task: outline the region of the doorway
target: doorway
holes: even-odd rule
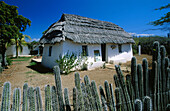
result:
[[[106,44],[101,44],[101,49],[102,57],[102,61],[106,61]]]

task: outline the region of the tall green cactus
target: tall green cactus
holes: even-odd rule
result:
[[[66,111],[71,111],[70,103],[69,100],[68,89],[66,87],[64,90],[64,95],[66,108]]]
[[[45,111],[52,111],[52,106],[51,103],[52,105],[51,96],[51,89],[49,85],[46,85],[45,88]]]
[[[37,87],[35,88],[36,94],[36,102],[37,104],[36,105],[37,111],[43,111],[42,106],[42,101],[40,89],[41,88]]]
[[[113,111],[116,111],[115,99],[114,98],[113,86],[114,85],[110,84],[109,83],[110,89],[111,98],[113,106]]]
[[[166,109],[166,111],[170,111],[170,104],[167,104]]]
[[[142,61],[143,71],[143,82],[144,92],[144,96],[149,96],[149,80],[148,67],[148,63],[146,58],[145,57]]]
[[[145,96],[144,99],[144,104],[143,102],[144,106],[143,104],[144,109],[143,107],[144,111],[152,111],[153,110],[152,105],[152,101],[150,97],[149,96]]]
[[[120,95],[122,103],[125,103],[125,95],[123,93],[122,86],[121,88],[120,81],[117,75],[114,75],[115,86],[118,87],[119,87],[120,92],[121,96]],[[121,110],[127,110],[127,108],[126,104],[122,104],[121,106]]]
[[[159,107],[160,100],[159,91],[159,80],[157,70],[158,72],[157,67],[157,62],[155,61],[153,62],[152,71],[155,77],[154,78],[154,84],[153,89],[154,93],[154,97],[153,102],[155,111],[157,108],[157,110],[161,109]]]
[[[120,84],[122,88],[123,93],[125,98],[127,109],[127,110],[131,111],[132,109],[132,108],[129,95],[128,92],[125,82],[123,74],[120,68],[120,66],[115,65],[116,71],[117,72],[120,83]]]
[[[108,106],[110,111],[113,111],[113,105],[110,92],[109,88],[109,84],[108,81],[105,81],[104,83],[106,95]]]
[[[167,89],[168,91],[167,90],[168,94],[168,103],[170,103],[170,68],[167,68],[168,77],[167,80]]]
[[[21,92],[20,88],[16,88],[14,89],[13,98],[12,111],[20,111],[20,101],[21,103],[20,98],[21,100],[20,92]]]
[[[22,111],[28,111],[28,93],[27,95],[28,91],[27,93],[28,88],[28,84],[26,82],[23,87],[23,98]]]
[[[130,98],[133,111],[134,109],[134,104],[135,96],[133,87],[131,81],[131,75],[127,74],[126,77],[126,83],[128,91]]]
[[[121,96],[120,95],[122,103],[125,103],[125,95],[123,93],[122,86],[121,88],[120,81],[117,75],[114,75],[115,86],[118,87],[119,87],[120,92]],[[127,110],[127,108],[126,104],[122,104],[121,110]]]
[[[1,111],[10,111],[10,98],[11,90],[11,86],[10,82],[5,82],[4,84],[3,91],[2,98]]]
[[[54,87],[53,85],[51,89],[52,101],[52,107],[53,111],[58,111],[59,110],[58,101],[57,93],[55,85]]]
[[[161,75],[162,81],[162,89],[163,95],[162,93],[162,98],[166,98],[166,94],[165,96],[166,92],[165,94],[166,90],[166,78],[165,69],[166,71],[165,66],[165,61],[166,51],[164,46],[162,46],[160,47],[161,61],[161,73],[162,77]],[[166,104],[166,99],[163,99],[162,103],[163,101],[162,105],[163,103],[163,107],[164,109],[162,110],[165,110]]]
[[[149,95],[152,97],[150,98],[153,98],[152,95],[150,95],[151,94],[155,93],[154,92],[153,88],[154,84],[154,79],[155,77],[152,70],[153,68],[152,69],[148,69],[149,82]]]
[[[122,102],[120,90],[117,86],[115,89],[116,103],[116,107],[117,111],[123,111],[122,108]]]
[[[74,111],[78,111],[78,107],[77,98],[77,88],[75,86],[73,89],[73,109]]]
[[[167,69],[169,66],[169,58],[167,57],[165,57],[165,70],[166,80],[166,82],[168,78],[168,74]]]
[[[102,111],[102,109],[99,97],[96,85],[95,81],[93,80],[91,83],[92,93],[93,97],[94,97],[97,110],[98,111]]]
[[[169,58],[167,56],[165,59],[165,67],[166,81],[166,96],[167,100],[166,98],[166,103],[167,105],[169,101],[170,103],[170,98],[168,98],[168,92],[170,89],[170,79],[169,81],[170,75],[168,75],[169,65]]]
[[[116,87],[120,87],[119,79],[117,75],[115,75],[113,76],[115,84]]]
[[[137,67],[138,80],[139,94],[141,101],[144,97],[143,84],[143,78],[142,65],[140,64],[138,64]]]
[[[94,99],[92,95],[92,89],[91,89],[89,77],[86,75],[85,74],[84,80],[86,88],[87,96],[88,99],[90,104],[89,103],[90,110],[95,109],[97,109],[95,104]]]
[[[35,111],[36,110],[35,107],[35,98],[34,91],[33,87],[29,87],[28,90],[27,94],[28,93],[29,107],[29,111]]]
[[[84,103],[85,111],[89,111],[90,110],[89,101],[87,95],[87,94],[85,85],[82,81],[81,86],[83,97]]]
[[[160,97],[159,100],[161,103],[163,103],[162,98],[162,82],[161,67],[161,61],[160,50],[160,46],[158,41],[155,41],[153,44],[153,50],[152,54],[153,54],[152,58],[152,62],[156,61],[157,63],[157,71],[159,82],[158,81],[159,84],[159,88],[158,86],[159,92],[160,93],[158,93]],[[162,110],[162,104],[158,104],[160,106],[160,110]]]
[[[99,88],[100,96],[102,104],[103,111],[107,111],[107,104],[106,99],[103,88],[100,84]]]
[[[131,64],[131,74],[132,80],[132,84],[134,88],[135,96],[135,98],[139,98],[139,94],[138,83],[137,68],[137,67],[136,63],[137,65],[136,61],[136,57],[132,57]]]
[[[136,99],[134,105],[135,103],[135,111],[142,111],[142,101],[140,99]]]
[[[58,98],[59,104],[60,108],[59,106],[60,110],[61,111],[65,111],[64,104],[63,96],[62,91],[62,86],[60,74],[60,70],[58,66],[54,66],[53,70],[55,75],[55,80],[57,91]]]
[[[79,103],[78,107],[79,105],[78,110],[85,110],[84,103],[83,96],[80,83],[80,77],[79,73],[76,72],[75,75],[75,85],[77,89],[78,95],[78,105]]]

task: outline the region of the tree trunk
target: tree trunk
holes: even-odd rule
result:
[[[15,39],[16,43],[16,58],[18,58],[18,41],[19,40]]]
[[[4,45],[3,41],[1,41],[2,48],[1,52],[2,50],[2,67],[6,66],[7,65],[6,62],[5,51],[6,53],[5,43]]]
[[[6,53],[2,52],[2,67],[6,66],[5,54]]]

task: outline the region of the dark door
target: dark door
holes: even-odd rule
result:
[[[102,61],[106,61],[106,44],[101,44],[101,49],[102,57]]]

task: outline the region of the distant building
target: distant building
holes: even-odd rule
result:
[[[6,55],[9,56],[15,57],[16,55],[16,45],[12,45],[8,47],[6,51]],[[28,46],[23,46],[23,51],[22,52],[18,51],[18,56],[30,56],[30,48],[29,50]]]
[[[40,43],[44,44],[42,59],[42,64],[47,67],[51,68],[57,64],[55,61],[58,59],[60,55],[64,55],[69,51],[70,53],[73,52],[78,54],[84,52],[86,53],[88,60],[88,69],[92,69],[96,67],[99,67],[103,65],[103,63],[108,62],[116,63],[130,61],[133,55],[132,50],[132,44],[135,43],[131,35],[130,35],[126,32],[120,27],[110,22],[107,22],[93,19],[70,14],[63,14],[60,20],[57,22],[51,25],[46,32],[42,37],[40,40]]]

